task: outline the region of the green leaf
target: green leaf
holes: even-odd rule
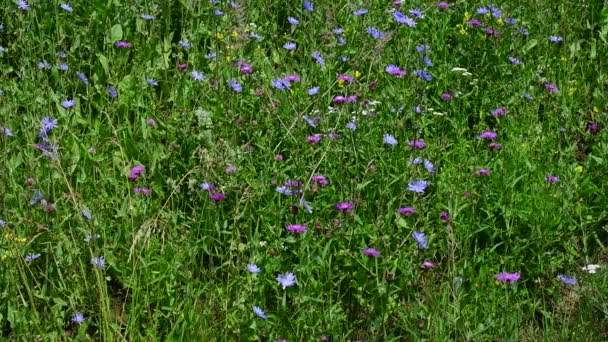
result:
[[[109,65],[108,60],[105,56],[100,53],[98,53],[96,54],[98,58],[100,63],[101,63],[105,73],[107,76],[109,73]]]
[[[111,29],[111,39],[112,43],[114,43],[120,40],[122,40],[123,36],[123,32],[122,27],[120,24],[115,24]]]

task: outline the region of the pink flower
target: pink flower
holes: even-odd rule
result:
[[[329,184],[329,182],[326,177],[325,177],[322,175],[316,175],[311,178],[311,179],[313,183],[325,186]]]
[[[427,261],[424,261],[420,266],[421,268],[426,269],[432,269],[436,267],[435,263]]]
[[[512,283],[517,281],[521,278],[521,274],[519,272],[513,273],[501,272],[496,275],[496,279],[501,282],[507,282]]]
[[[370,257],[377,257],[381,254],[380,251],[374,248],[367,248],[362,250],[362,254],[363,254]]]
[[[353,207],[353,203],[351,202],[341,202],[336,204],[336,210],[343,212],[347,212],[351,211]]]
[[[442,1],[437,4],[437,7],[441,9],[448,9],[450,6],[450,4],[446,2]]]
[[[421,150],[419,149],[423,149],[426,147],[426,143],[423,141],[419,140],[409,141],[408,145],[414,149]]]
[[[476,169],[476,174],[480,175],[481,176],[488,176],[490,174],[490,170],[486,169],[478,169],[477,171]]]
[[[156,127],[157,126],[156,121],[152,118],[148,118],[150,119],[146,119],[148,120],[146,121],[148,125],[152,127]]]
[[[545,84],[545,88],[548,92],[553,93],[557,93],[559,91],[556,85],[548,82],[546,83]]]
[[[283,161],[284,159],[283,155],[279,154],[278,153],[275,157],[275,161]]]
[[[332,101],[334,103],[341,104],[346,102],[347,101],[346,97],[339,95],[337,96],[335,96]]]
[[[447,93],[445,93],[441,95],[441,99],[444,101],[449,101],[453,99],[453,95],[449,93],[445,92]]]
[[[287,225],[286,228],[286,230],[292,233],[295,233],[300,234],[305,232],[309,229],[306,226],[302,225]]]
[[[213,193],[215,194],[210,194],[210,198],[215,202],[219,202],[225,199],[225,195],[222,193]]]
[[[322,138],[321,137],[319,134],[314,134],[316,135],[309,136],[306,138],[307,142],[312,144],[320,142]]]
[[[132,44],[128,42],[124,41],[117,41],[115,44],[116,47],[119,48],[131,48],[132,46]]]
[[[142,165],[137,165],[132,168],[128,177],[130,181],[134,182],[135,181],[145,172],[145,167]]]
[[[403,207],[398,209],[398,213],[401,215],[405,215],[407,216],[412,215],[417,213],[416,209],[412,207]]]
[[[337,80],[346,82],[351,83],[352,83],[356,80],[351,76],[343,74],[337,74],[336,77]]]

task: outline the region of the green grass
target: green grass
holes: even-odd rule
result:
[[[206,341],[273,340],[390,341],[603,341],[608,339],[608,250],[608,132],[608,82],[608,7],[600,1],[513,1],[501,5],[502,20],[475,13],[483,2],[462,0],[443,10],[430,1],[405,2],[398,11],[420,8],[425,12],[414,29],[393,20],[391,1],[314,1],[314,12],[305,11],[301,3],[266,0],[234,0],[239,7],[194,0],[147,2],[73,0],[71,13],[54,1],[29,1],[29,12],[8,0],[0,9],[0,90],[0,128],[0,144],[0,261],[0,335],[2,340]],[[282,195],[275,189],[289,180],[301,180],[304,199],[314,208],[309,214],[297,197]],[[284,92],[274,87],[271,80],[298,74],[301,79]],[[275,278],[286,271],[296,274],[297,284],[284,290]],[[520,272],[522,278],[510,285],[496,281],[498,272]],[[47,131],[48,143],[39,136],[45,116],[57,119],[57,128]],[[215,203],[200,184],[214,184],[226,198]],[[479,133],[496,131],[501,149],[491,149]],[[423,194],[406,190],[414,179],[431,182]],[[500,33],[496,37],[466,23],[472,17]],[[390,76],[384,69],[392,63],[409,73],[403,77]],[[426,233],[428,249],[418,249],[413,232]],[[145,165],[145,171],[135,182],[128,179],[131,167]],[[307,225],[305,234],[292,234],[284,228],[290,224]],[[337,96],[357,95],[357,103],[333,104]],[[343,214],[334,208],[337,202],[353,202],[353,209]],[[432,162],[434,173],[411,161],[415,158]],[[384,40],[371,38],[368,26],[386,33]],[[236,61],[250,63],[253,73],[241,73]],[[423,68],[433,76],[429,83],[414,74]],[[581,269],[590,263],[603,266],[593,275]],[[400,216],[399,207],[414,206],[415,215]],[[578,280],[575,286],[560,282],[559,273]],[[247,263],[256,263],[262,271],[258,275],[247,272]],[[361,254],[369,246],[381,251],[376,258]],[[407,144],[422,139],[427,147],[416,151]],[[236,80],[243,88],[242,94],[230,89],[229,80]],[[318,50],[326,63],[321,67],[310,55]],[[105,267],[91,265],[92,257],[105,257]],[[314,175],[326,176],[329,185],[314,184]],[[382,141],[387,133],[399,142],[392,147]],[[263,308],[268,319],[255,316],[252,306]],[[331,30],[343,27],[344,46]],[[490,112],[502,106],[509,112],[496,118]],[[70,321],[77,311],[85,317],[81,325]],[[338,73],[353,77],[353,83],[338,81]],[[298,44],[295,52],[282,48],[287,41]],[[315,133],[323,136],[318,144],[306,142]],[[321,119],[311,128],[302,116]],[[131,48],[116,48],[116,41],[130,42]],[[204,73],[206,80],[194,80],[192,71]],[[547,82],[557,85],[558,93],[546,91]],[[72,109],[61,106],[68,98],[76,101]],[[423,261],[434,262],[435,269],[420,268]],[[45,153],[39,143],[58,145]],[[548,175],[559,176],[559,183],[545,182]],[[424,43],[431,49],[423,54],[415,49]],[[364,16],[352,15],[363,6],[369,10]],[[109,85],[117,89],[116,99],[107,94]],[[151,195],[133,192],[135,188],[151,189]],[[288,16],[300,19],[297,27],[288,23]],[[552,35],[564,38],[558,45],[548,39]],[[488,177],[475,174],[481,168],[490,170]],[[312,86],[319,86],[318,95],[307,95]],[[522,60],[521,66],[510,63],[508,56]],[[504,18],[517,18],[516,25],[505,24]],[[77,76],[77,70],[88,77],[88,85]],[[424,64],[422,54],[433,62],[432,68]],[[440,220],[441,211],[449,213],[449,221]],[[142,13],[156,16],[144,21]],[[356,131],[345,127],[355,121]],[[67,72],[57,66],[67,62]]]

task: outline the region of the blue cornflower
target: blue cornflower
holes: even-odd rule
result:
[[[111,85],[110,84],[107,88],[107,91],[111,98],[116,98],[117,96],[117,92],[116,88]]]
[[[6,226],[6,222],[4,220],[0,219],[0,227],[5,227]]]
[[[79,312],[75,312],[72,317],[71,320],[74,324],[80,324],[84,323],[85,319],[85,318],[83,314]]]
[[[256,33],[251,33],[249,36],[250,38],[255,39],[259,41],[261,41],[264,37]]]
[[[500,18],[502,17],[502,13],[500,9],[494,7],[494,8],[491,9],[491,13],[494,18]]]
[[[61,51],[60,51],[56,53],[56,55],[58,58],[62,58],[63,59],[67,58],[67,54],[65,52]]]
[[[288,18],[288,22],[293,25],[298,25],[300,23],[299,20],[293,17],[289,16]]]
[[[506,24],[513,25],[517,23],[518,21],[517,19],[513,18],[506,18],[504,21]]]
[[[283,274],[279,274],[276,279],[281,285],[284,291],[287,287],[294,286],[297,282],[296,276],[292,273],[288,272]]]
[[[18,8],[21,10],[29,11],[30,9],[30,7],[28,3],[24,0],[18,0]]]
[[[339,59],[341,62],[345,62],[349,61],[349,58],[346,56],[343,56],[339,57]]]
[[[425,52],[429,50],[429,46],[425,44],[421,45],[416,46],[416,51],[420,53]]]
[[[13,132],[8,128],[2,127],[0,127],[0,133],[2,133],[8,137],[12,137],[13,136]]]
[[[325,62],[320,53],[321,52],[315,51],[311,54],[311,56],[319,65],[323,66],[325,63]]]
[[[241,93],[242,91],[242,86],[235,80],[230,80],[229,83],[232,89],[236,92]]]
[[[422,58],[423,63],[427,65],[429,67],[433,67],[433,64],[431,60],[425,55],[423,55]]]
[[[81,73],[80,71],[76,71],[76,74],[79,79],[86,85],[90,84],[89,83],[89,81],[85,74]]]
[[[41,120],[42,127],[42,131],[43,130],[48,133],[50,131],[58,127],[58,121],[54,118],[50,117],[46,117]]]
[[[101,257],[95,257],[91,258],[90,262],[91,264],[100,268],[105,268],[106,264],[105,259],[102,255]]]
[[[69,67],[67,63],[59,63],[57,66],[60,70],[65,71],[66,71],[70,68]]]
[[[34,253],[36,254],[29,254],[23,259],[27,262],[30,262],[40,257],[42,255],[38,253]]]
[[[263,319],[267,319],[267,315],[266,314],[261,308],[257,306],[253,306],[253,312],[259,317]]]
[[[406,16],[400,12],[396,11],[394,13],[393,11],[393,16],[396,22],[401,24],[405,24],[410,27],[414,27],[416,26],[416,22],[413,19]]]
[[[290,88],[290,86],[291,86],[289,82],[283,79],[277,78],[279,79],[273,79],[271,82],[274,87],[282,91],[286,91],[285,90]]]
[[[44,69],[52,67],[51,66],[48,62],[44,61],[37,63],[37,67],[40,69]]]
[[[90,213],[91,212],[85,209],[83,209],[82,208],[81,213],[83,216],[84,217],[88,220],[92,220],[92,214]]]
[[[150,86],[154,87],[158,86],[158,82],[156,80],[152,79],[146,79],[146,81]]]
[[[155,16],[147,14],[142,14],[141,17],[142,19],[147,20],[155,20],[156,18]]]
[[[207,59],[212,59],[216,57],[216,53],[211,52],[207,54],[204,57]]]
[[[489,10],[487,10],[489,9],[485,7],[481,7],[479,8],[478,8],[476,12],[477,12],[477,14],[483,15],[487,14]]]
[[[514,57],[509,56],[508,59],[512,64],[519,65],[523,63],[518,59]]]
[[[341,46],[346,44],[347,42],[345,38],[341,36],[340,36],[336,39],[338,39],[338,45]]]
[[[423,164],[424,164],[425,169],[430,173],[434,173],[435,171],[435,167],[430,161],[425,159]]]
[[[341,28],[335,28],[337,29],[333,29],[332,31],[334,34],[339,36],[343,34],[344,30]]]
[[[555,36],[554,37],[553,35],[549,37],[549,40],[552,42],[557,44],[562,42],[563,41],[563,37]]]
[[[304,207],[306,211],[310,214],[312,214],[313,210],[312,206],[302,197],[299,201],[300,206]]]
[[[428,82],[432,81],[433,79],[432,77],[427,71],[423,70],[417,70],[413,71],[413,74],[422,79]]]
[[[313,96],[317,94],[318,94],[320,87],[316,86],[315,86],[311,88],[307,91],[308,95]]]
[[[392,135],[388,134],[384,134],[383,139],[384,143],[393,146],[398,144],[397,138],[396,140]]]
[[[355,131],[357,128],[356,123],[351,121],[346,124],[346,128],[352,131]]]
[[[181,40],[180,39],[179,44],[180,46],[185,49],[189,49],[191,46],[188,42]]]
[[[425,250],[428,249],[427,240],[427,236],[423,233],[418,231],[414,231],[412,234],[413,239],[416,241],[417,247],[417,248],[421,250]]]
[[[308,125],[312,128],[316,128],[316,125],[313,120],[312,120],[307,116],[305,115],[302,117],[304,121],[306,121]]]
[[[385,34],[374,27],[369,27],[368,26],[367,31],[373,38],[378,39],[383,39],[385,36]]]
[[[311,2],[309,1],[304,1],[303,4],[304,9],[310,12],[313,12],[314,10],[314,8]]]
[[[191,76],[194,80],[199,81],[204,81],[206,78],[206,76],[200,72],[195,70],[194,69],[191,73]]]
[[[32,206],[36,204],[42,199],[44,198],[44,196],[40,191],[36,190],[36,192],[32,200],[30,200],[29,205]]]
[[[296,43],[292,42],[288,42],[283,45],[283,46],[286,50],[291,51],[295,50],[297,46]]]
[[[419,193],[423,193],[429,185],[429,181],[419,180],[415,180],[417,181],[413,181],[408,184],[408,190],[414,192]]]
[[[368,13],[368,10],[365,8],[361,8],[361,9],[354,11],[353,14],[355,16],[360,16]]]
[[[2,24],[0,24],[0,31],[4,30],[4,25]]]
[[[415,106],[411,109],[417,114],[423,114],[423,112],[422,108],[418,106]]]
[[[564,284],[571,285],[575,285],[577,282],[575,278],[571,278],[561,274],[557,276]]]
[[[64,10],[70,12],[74,11],[73,10],[73,8],[68,4],[63,3],[59,6]]]
[[[523,95],[522,96],[530,101],[533,101],[534,99],[534,97],[528,93],[523,93]]]
[[[74,99],[69,100],[69,99],[64,101],[60,104],[66,109],[68,109],[74,107],[76,103]]]
[[[220,16],[223,15],[223,11],[220,10],[220,9],[216,9],[215,8],[214,13],[216,16]]]
[[[416,8],[414,9],[410,9],[408,12],[413,16],[416,18],[420,19],[424,18],[423,13],[424,12],[420,9]]]
[[[409,159],[409,163],[413,165],[417,165],[423,163],[423,159],[421,158],[415,157],[417,158],[411,158]]]
[[[248,265],[247,263],[247,268],[248,272],[252,273],[253,274],[257,274],[261,272],[260,268],[255,264],[251,263],[249,263]]]
[[[528,30],[525,28],[521,27],[517,29],[518,32],[525,36],[528,36],[529,34]]]

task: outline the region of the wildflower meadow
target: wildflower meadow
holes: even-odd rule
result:
[[[0,13],[0,341],[608,341],[608,6],[602,1],[502,1],[272,0],[3,0]]]

